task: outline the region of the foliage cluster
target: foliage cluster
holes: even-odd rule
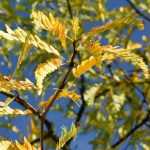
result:
[[[143,12],[149,13],[149,0],[140,1],[138,0],[131,1],[127,0],[128,5],[117,8],[111,9],[107,7],[109,0],[63,0],[48,0],[44,1],[40,0],[33,0],[27,1],[16,0],[14,4],[8,1],[0,2],[1,14],[6,17],[1,17],[5,24],[5,28],[0,31],[0,55],[2,59],[0,77],[0,92],[4,99],[0,101],[0,115],[4,119],[7,115],[9,122],[0,124],[1,127],[7,128],[18,134],[20,141],[12,141],[3,137],[0,140],[0,146],[4,150],[19,149],[17,150],[50,149],[62,149],[66,150],[72,148],[73,139],[78,140],[79,136],[90,132],[95,133],[95,136],[90,142],[96,150],[122,149],[125,146],[135,149],[141,148],[144,150],[150,150],[150,104],[150,73],[149,69],[150,65],[150,49],[149,39],[146,34],[146,23],[150,23],[149,19]],[[56,128],[48,114],[55,112],[63,114],[65,120],[71,121],[70,130],[65,127],[62,130],[60,137],[55,133]],[[27,137],[20,135],[17,126],[10,123],[13,118],[20,116],[29,116],[31,122],[25,127],[29,132]],[[22,108],[14,106],[15,102],[23,107]],[[137,39],[138,33],[140,35]],[[32,98],[28,95],[32,95]]]

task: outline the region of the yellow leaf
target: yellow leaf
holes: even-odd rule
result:
[[[91,37],[100,33],[103,32],[107,31],[111,29],[118,28],[122,27],[126,25],[135,23],[136,20],[130,15],[128,15],[128,16],[120,18],[118,18],[115,20],[107,23],[103,25],[97,27],[93,27],[90,31],[84,34],[83,35],[83,41],[84,41],[89,38],[88,37],[92,36]]]
[[[80,96],[76,93],[72,91],[62,90],[59,94],[57,98],[63,97],[67,97],[74,101],[76,101],[80,99]]]
[[[103,0],[98,0],[98,15],[102,21],[105,21],[105,16],[106,18],[105,13],[106,15],[105,5],[105,1]]]
[[[21,145],[18,141],[14,142],[4,139],[0,139],[0,149],[3,150],[36,150],[29,142],[25,137],[24,139],[24,143],[22,144]]]
[[[37,11],[33,11],[31,16],[33,20],[33,23],[37,26],[46,30],[53,33],[54,34],[59,38],[63,47],[66,48],[66,37],[67,31],[64,24],[62,23],[50,13],[49,12],[49,16],[45,15],[43,12],[39,11],[35,12]]]
[[[36,88],[33,83],[29,80],[27,79],[24,81],[18,81],[14,79],[12,79],[12,78],[8,76],[3,76],[1,73],[0,76],[0,91],[9,92],[15,90],[35,90]]]
[[[7,97],[5,101],[5,106],[7,106],[14,101],[14,97]]]
[[[15,68],[19,68],[19,67],[22,63],[25,58],[25,57],[29,50],[31,46],[29,39],[30,39],[30,33],[27,37],[26,35],[25,43],[24,43],[22,51],[20,53],[18,60],[17,67]]]
[[[36,122],[32,119],[30,123],[31,131],[32,134],[39,134],[40,132],[39,128],[37,126]]]
[[[2,31],[0,31],[0,37],[2,37],[8,40],[14,40],[22,42],[20,43],[25,43],[26,41],[27,40],[28,40],[28,45],[32,45],[36,47],[37,48],[41,48],[39,49],[45,50],[50,53],[54,54],[58,56],[60,56],[60,55],[56,49],[51,45],[49,45],[42,40],[36,35],[30,34],[29,38],[28,35],[28,33],[24,30],[18,27],[17,29],[13,31],[10,27],[6,25],[6,27],[7,33],[6,33]],[[28,39],[26,39],[27,37]]]
[[[119,52],[116,51],[115,53],[116,55],[117,56],[125,60],[125,61],[129,61],[130,62],[134,65],[137,66],[142,70],[145,77],[147,80],[149,77],[149,71],[148,67],[143,60],[143,58],[134,53],[129,51],[130,50],[123,50]]]
[[[100,58],[98,55],[97,57],[91,56],[90,58],[83,61],[82,62],[82,63],[75,68],[73,68],[73,73],[75,77],[79,77],[80,75],[84,73],[90,69],[98,63],[100,62]]]
[[[95,54],[106,51],[109,49],[112,49],[112,46],[110,45],[100,45],[100,43],[98,42],[94,42],[96,43],[88,43],[87,48],[90,53],[95,55]]]
[[[24,115],[29,115],[32,113],[28,110],[24,111],[19,109],[13,109],[5,104],[4,102],[0,102],[0,116],[4,116],[7,115],[11,116]]]
[[[3,150],[13,150],[11,149],[16,150],[18,150],[16,147],[15,143],[14,143],[11,141],[3,139],[0,139],[0,149]]]
[[[69,131],[68,132],[66,128],[64,128],[62,129],[62,133],[60,139],[59,137],[59,141],[56,146],[56,150],[60,150],[70,139],[74,138],[77,134],[77,129],[75,125],[73,123]]]
[[[142,47],[142,45],[138,43],[130,43],[127,45],[127,49],[131,50],[134,49],[138,49]]]
[[[57,97],[57,99],[61,98],[62,97],[66,97],[70,99],[76,103],[76,102],[80,100],[80,95],[79,95],[75,92],[73,91],[64,90],[60,91],[60,92]],[[41,106],[46,108],[50,102],[53,96],[52,96],[46,101],[42,101],[40,104]]]
[[[26,138],[24,138],[24,142],[25,143],[21,144],[17,141],[16,142],[16,146],[18,149],[19,150],[35,150],[35,149],[29,142]]]
[[[84,98],[85,96],[85,100],[86,102],[89,106],[93,106],[95,98],[96,95],[99,90],[100,92],[100,86],[97,84],[93,86],[86,90],[85,94]]]
[[[140,48],[142,46],[139,44],[135,44],[131,46],[129,45],[130,46],[126,49],[122,48],[114,47],[110,45],[107,45],[103,46],[99,45],[99,43],[91,43],[87,46],[88,48],[88,49],[93,56],[92,56],[88,59],[81,62],[81,64],[77,66],[77,67],[73,69],[73,73],[75,77],[79,77],[80,75],[84,73],[90,69],[95,65],[96,65],[101,62],[106,61],[111,63],[111,62],[119,57],[120,58],[126,61],[130,62],[134,65],[139,67],[142,70],[145,77],[147,80],[149,77],[149,71],[148,67],[143,60],[143,58],[134,53],[132,50],[136,48]]]
[[[43,86],[43,82],[46,76],[54,71],[58,69],[59,66],[60,68],[61,62],[60,58],[54,58],[50,60],[48,60],[44,63],[39,64],[36,69],[35,72],[36,84],[38,88],[38,94],[40,95],[42,92]]]
[[[142,143],[141,145],[143,148],[143,150],[150,150],[150,149],[149,145]]]
[[[143,59],[143,58],[136,54],[131,51],[132,50],[127,49],[119,48],[120,49],[113,47],[112,48],[107,50],[104,54],[101,59],[101,61],[108,61],[108,60],[112,61],[119,57],[120,58],[126,61],[130,62],[134,65],[139,67],[142,70],[145,77],[147,80],[149,77],[149,71],[148,67],[145,63]],[[138,46],[139,48],[139,45],[135,46],[137,47]]]

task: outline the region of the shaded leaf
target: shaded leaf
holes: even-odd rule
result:
[[[27,39],[25,39],[29,36],[28,35],[27,31],[24,30],[18,27],[17,29],[13,31],[10,27],[6,25],[6,27],[7,33],[3,31],[0,31],[0,37],[2,37],[8,40],[15,40],[21,42],[21,43],[25,43]],[[30,34],[28,41],[29,43],[27,44],[31,45],[29,44],[36,46],[34,47],[39,48],[45,50],[50,53],[54,54],[58,56],[60,55],[56,49],[51,45],[49,45],[42,40],[36,35]]]

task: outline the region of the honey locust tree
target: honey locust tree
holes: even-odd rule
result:
[[[0,139],[0,147],[4,150],[9,150],[14,149],[18,150],[49,149],[81,149],[77,146],[79,141],[86,145],[86,141],[80,141],[83,135],[90,133],[95,135],[89,138],[89,142],[95,150],[125,149],[123,148],[150,150],[150,110],[149,106],[150,100],[150,76],[149,72],[150,56],[150,44],[147,36],[150,20],[148,16],[150,1],[146,0],[141,1],[137,0],[132,1],[128,0],[125,1],[127,5],[111,9],[108,6],[109,0],[68,0],[26,1],[16,0],[12,1],[3,1],[0,3],[1,11],[1,19],[5,27],[0,30],[0,42],[1,46],[0,53],[1,68],[0,77],[0,91],[1,95],[0,108],[0,112],[1,120],[0,127],[12,131],[18,138],[15,140],[3,135]],[[20,119],[24,117],[28,119],[27,123],[21,126],[28,132],[24,135],[13,120],[16,118]],[[54,123],[55,118],[59,118],[57,122]],[[112,0],[112,4],[117,2]]]

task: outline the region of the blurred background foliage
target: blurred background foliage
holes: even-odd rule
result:
[[[79,134],[71,144],[70,148],[79,150],[84,148],[88,149],[103,150],[111,149],[111,145],[117,141],[144,119],[148,112],[150,100],[150,80],[144,78],[142,71],[138,67],[134,66],[129,62],[124,61],[120,59],[117,59],[112,62],[107,61],[91,69],[84,75],[85,99],[85,109],[80,124]],[[132,50],[138,55],[142,57],[146,65],[150,68],[150,44],[149,39],[150,31],[149,26],[150,22],[139,16],[126,0],[74,0],[70,0],[73,16],[79,17],[80,31],[79,35],[90,30],[90,29],[121,18],[130,15],[133,22],[124,26],[119,25],[115,28],[91,37],[90,42],[99,41],[103,46],[108,44],[125,48],[130,47],[135,44],[140,44],[141,48]],[[51,44],[58,50],[63,59],[63,66],[57,71],[47,76],[44,82],[44,91],[40,97],[33,91],[25,92],[19,91],[19,95],[20,95],[34,106],[41,109],[40,105],[42,101],[47,99],[56,90],[62,79],[62,76],[67,69],[69,60],[72,53],[72,43],[68,40],[66,49],[62,47],[58,39],[53,34],[49,33],[44,30],[40,30],[33,24],[30,16],[33,10],[39,10],[45,12],[47,15],[50,11],[55,16],[56,16],[65,24],[68,31],[68,35],[72,38],[71,24],[71,20],[68,9],[66,0],[0,0],[0,29],[5,31],[5,24],[9,25],[13,30],[19,27],[29,32],[37,35],[46,42]],[[4,75],[12,76],[13,78],[22,80],[27,78],[35,83],[34,73],[38,64],[44,62],[49,59],[55,57],[35,47],[31,48],[20,67],[16,70],[17,61],[21,51],[23,48],[23,44],[15,41],[11,41],[1,38],[0,41],[0,73]],[[51,109],[47,117],[53,122],[54,129],[57,135],[60,135],[61,127],[64,125],[68,127],[75,121],[82,102],[78,105],[67,98],[61,98],[61,100],[56,102]],[[16,121],[9,117],[1,118],[0,127],[8,129],[16,133],[16,137],[11,133],[11,137],[0,130],[0,135],[13,139],[23,138],[25,134],[31,142],[33,140],[40,136],[40,125],[37,118],[33,116],[32,119],[28,118],[23,121],[24,126],[19,124],[21,117],[16,119]],[[126,139],[122,145],[122,143],[114,149],[124,150],[137,149],[150,150],[150,124],[149,119],[140,129]],[[150,0],[133,0],[134,5],[146,15],[149,16]],[[81,80],[75,79],[72,74],[67,83],[67,89],[73,89],[79,93],[80,93]],[[78,46],[79,52],[81,56],[81,60],[87,59],[90,55],[84,46],[79,44]],[[55,145],[54,141],[49,138],[46,141],[47,149]],[[21,106],[12,103],[11,106],[14,108]],[[1,95],[1,99],[6,100],[5,96]],[[76,59],[76,66],[79,62]],[[17,91],[12,91],[16,94]]]

